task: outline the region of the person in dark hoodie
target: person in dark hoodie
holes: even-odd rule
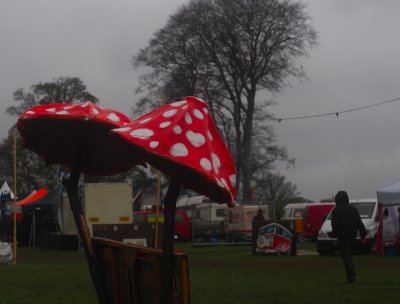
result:
[[[350,205],[348,195],[346,191],[338,191],[335,197],[336,206],[332,211],[331,222],[333,235],[338,238],[338,245],[345,268],[348,283],[351,283],[355,281],[355,275],[356,275],[353,262],[351,255],[352,248],[358,232],[359,232],[363,243],[365,239],[367,231],[361,219],[358,211],[354,206]]]

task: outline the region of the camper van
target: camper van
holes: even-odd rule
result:
[[[366,199],[350,200],[350,204],[354,205],[358,210],[363,223],[367,231],[367,237],[366,235],[367,242],[364,244],[360,242],[360,238],[358,235],[355,246],[355,249],[359,251],[369,251],[374,250],[378,228],[379,221],[378,206],[377,199]],[[337,239],[333,237],[331,223],[331,211],[322,226],[318,233],[317,242],[317,250],[320,255],[333,254],[337,248]],[[392,238],[397,231],[398,227],[398,217],[397,206],[384,206],[382,212],[382,220],[383,226],[382,239],[385,240]]]
[[[303,237],[315,241],[317,237],[318,232],[328,215],[335,205],[335,203],[331,202],[326,202],[322,203],[311,203],[306,206],[303,218],[304,220],[303,233]]]
[[[284,222],[294,222],[295,224],[295,231],[298,236],[300,240],[304,239],[302,235],[303,235],[304,223],[304,215],[306,208],[310,203],[290,203],[292,204],[288,204],[284,207],[283,212],[281,219]]]

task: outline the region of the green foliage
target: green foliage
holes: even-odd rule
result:
[[[46,166],[43,160],[35,153],[27,149],[23,149],[20,136],[17,133],[16,142],[17,154],[16,161],[17,191],[17,195],[19,199],[23,198],[33,191],[43,187],[51,188],[55,183],[57,167],[55,166]],[[2,156],[0,159],[0,181],[7,181],[11,186],[13,179],[13,145],[14,139],[13,132],[10,132],[9,136],[0,142],[0,155]]]
[[[14,93],[13,100],[21,104],[14,106],[7,107],[6,113],[12,116],[18,116],[28,109],[36,105],[54,103],[70,103],[81,102],[90,100],[94,103],[98,102],[97,97],[86,91],[86,87],[82,81],[77,77],[60,77],[55,79],[51,82],[40,82],[31,86],[31,89],[27,92],[21,88],[17,89]]]

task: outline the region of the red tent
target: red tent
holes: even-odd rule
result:
[[[28,204],[32,203],[46,195],[49,191],[48,190],[44,188],[37,189],[39,190],[34,191],[25,198],[21,200],[16,203],[16,206],[24,206]]]

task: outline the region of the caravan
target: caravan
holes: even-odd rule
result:
[[[201,204],[196,206],[192,215],[192,226],[193,236],[195,241],[206,242],[212,242],[221,239],[225,239],[225,232],[224,223],[227,206],[226,204],[222,204],[214,203],[210,200],[210,202]]]
[[[192,235],[195,242],[210,242],[218,239],[225,238],[225,231],[224,227],[225,213],[227,208],[227,204],[219,204],[204,196],[191,196],[193,197],[188,197],[178,200],[176,207],[177,210],[185,210],[190,218],[192,225]]]
[[[252,204],[254,205],[239,205],[232,208],[226,208],[225,226],[226,238],[228,242],[245,241],[252,241],[252,222],[258,211],[260,209],[265,220],[269,220],[268,213],[268,206],[264,205]]]

